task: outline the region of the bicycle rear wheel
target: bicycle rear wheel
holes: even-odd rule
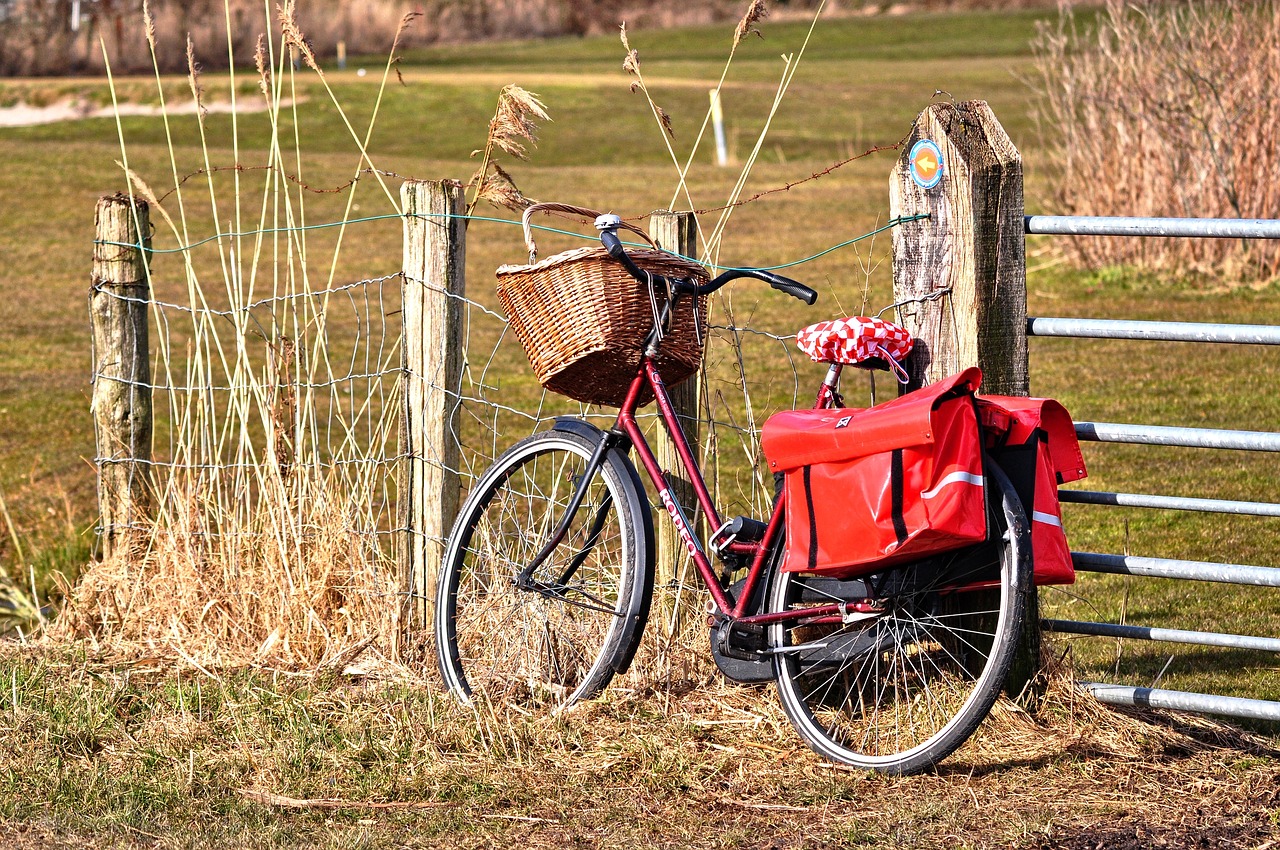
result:
[[[629,661],[631,643],[647,612],[642,511],[648,508],[639,498],[630,468],[611,452],[588,481],[583,476],[596,446],[583,435],[553,430],[526,438],[504,454],[478,482],[459,515],[448,544],[438,586],[435,631],[439,665],[446,687],[465,700],[480,693],[489,699],[553,712],[599,693]],[[520,582],[521,574],[550,540],[576,490],[584,496],[563,537],[538,568]]]
[[[865,601],[862,612],[835,623],[791,622],[770,627],[776,682],[782,705],[796,730],[816,752],[835,761],[892,774],[914,773],[931,767],[966,741],[994,705],[1014,657],[1026,612],[1032,577],[1028,523],[1011,484],[998,468],[988,469],[988,541],[971,548],[895,567],[864,579],[845,581],[778,571],[770,596],[770,611],[792,611],[838,601]]]

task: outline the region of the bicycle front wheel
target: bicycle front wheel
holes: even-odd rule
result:
[[[816,752],[834,761],[896,775],[924,771],[951,753],[972,735],[997,698],[1014,657],[1026,612],[1033,577],[1027,521],[1011,484],[998,468],[988,472],[988,540],[983,544],[892,568],[864,579],[845,581],[780,571],[775,575],[770,601],[772,611],[795,611],[839,601],[850,603],[846,615],[773,625],[769,632],[777,686],[782,705],[796,730]]]
[[[438,584],[435,629],[439,664],[446,687],[467,701],[478,693],[493,701],[553,712],[599,693],[629,658],[628,646],[645,588],[637,588],[638,560],[643,558],[638,511],[643,509],[625,463],[608,454],[589,481],[584,474],[596,445],[582,435],[550,430],[525,439],[504,454],[478,482],[459,515],[448,544]],[[578,490],[582,498],[559,542],[532,573],[526,569],[548,545]]]

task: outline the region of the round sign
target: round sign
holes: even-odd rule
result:
[[[936,143],[927,139],[921,139],[914,144],[910,151],[909,160],[909,171],[914,182],[921,187],[927,189],[935,187],[941,180],[944,171],[942,152]]]

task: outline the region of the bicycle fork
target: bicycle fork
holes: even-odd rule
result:
[[[583,470],[576,478],[573,491],[562,516],[547,542],[514,579],[514,584],[518,590],[537,592],[543,595],[556,595],[562,598],[569,582],[598,542],[612,505],[612,494],[607,490],[591,522],[585,542],[570,560],[564,571],[554,582],[548,583],[534,580],[533,576],[564,539],[585,498],[587,492],[609,451],[619,445],[626,439],[625,435],[615,431],[602,432],[600,440]]]

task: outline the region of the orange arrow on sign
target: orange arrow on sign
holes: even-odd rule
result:
[[[918,140],[912,148],[909,156],[911,177],[914,181],[923,188],[932,188],[940,182],[943,170],[942,154],[936,143],[926,139]]]

